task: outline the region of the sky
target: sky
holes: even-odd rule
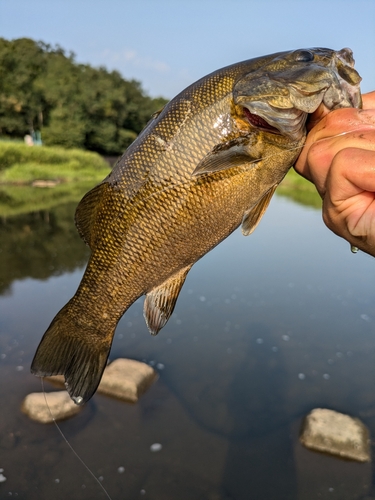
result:
[[[22,37],[27,37],[50,44],[60,46],[68,52],[74,52],[77,62],[119,71],[124,78],[139,80],[147,95],[171,98],[196,80],[217,69],[242,60],[281,51],[320,46],[335,49],[349,47],[353,50],[357,69],[363,78],[362,87],[363,92],[375,90],[375,0],[149,0],[0,0],[0,37],[10,40]]]

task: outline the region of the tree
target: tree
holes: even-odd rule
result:
[[[34,83],[45,70],[46,66],[46,59],[43,47],[26,38],[22,38],[13,42],[0,39],[0,133],[5,133],[16,136],[22,136],[26,133],[32,133],[35,128],[41,128],[43,101],[43,93]]]
[[[109,72],[104,68],[94,68],[89,65],[76,64],[73,53],[67,55],[61,47],[53,48],[49,45],[26,38],[10,41],[0,38],[0,136],[21,137],[36,130],[41,131],[44,144],[84,148],[104,154],[120,154],[131,143],[146,124],[152,114],[163,106],[167,101],[162,98],[152,99],[144,93],[140,83],[134,80],[126,80],[116,71]]]

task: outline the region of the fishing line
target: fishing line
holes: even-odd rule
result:
[[[87,471],[99,485],[102,490],[108,499],[112,500],[109,494],[105,488],[99,480],[90,469],[68,441],[64,434],[57,423],[53,415],[47,400],[46,393],[44,389],[44,379],[45,378],[41,377],[41,382],[42,390],[47,407],[54,424],[63,439],[67,445],[76,457]]]

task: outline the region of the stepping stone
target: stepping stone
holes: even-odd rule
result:
[[[306,447],[318,451],[348,459],[363,462],[367,462],[371,461],[369,432],[365,425],[358,419],[329,409],[313,409],[305,419],[300,437],[300,442]]]
[[[52,423],[54,418],[56,420],[64,420],[80,412],[82,408],[73,402],[66,391],[56,391],[58,392],[42,393],[32,393],[26,396],[22,405],[22,411],[32,419],[41,423]],[[48,405],[45,403],[47,398]]]
[[[120,358],[114,361],[106,367],[100,384],[98,388],[99,393],[108,395],[126,401],[134,403],[138,401],[139,397],[147,390],[158,377],[154,369],[145,363],[133,360]]]
[[[157,380],[158,376],[156,371],[152,367],[145,363],[130,359],[120,358],[115,360],[105,368],[102,379],[96,392],[120,399],[124,401],[133,403],[137,402],[140,396]],[[64,377],[60,375],[46,378],[47,380],[60,386],[64,386]]]

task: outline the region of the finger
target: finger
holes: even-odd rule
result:
[[[319,106],[316,111],[309,116],[307,123],[307,130],[309,131],[316,127],[314,134],[324,133],[333,135],[335,133],[343,126],[348,128],[348,126],[358,128],[362,123],[375,124],[375,92],[375,91],[362,95],[363,105],[364,111],[373,110],[374,113],[367,113],[355,108],[342,108],[338,110],[330,111],[322,102]],[[329,114],[329,120],[321,122],[321,120]]]
[[[308,131],[309,131],[321,121],[324,117],[330,113],[330,110],[322,102],[315,112],[309,115],[306,126]],[[375,109],[375,91],[373,91],[362,95],[363,109]]]
[[[295,165],[296,171],[308,179],[312,180],[310,170],[307,163],[307,156],[312,145],[316,142],[329,137],[336,136],[353,131],[360,130],[375,130],[375,110],[361,110],[350,108],[345,108],[328,113],[312,130],[308,135],[305,145]]]
[[[327,190],[323,204],[323,217],[326,224],[331,230],[348,240],[352,244],[375,256],[375,151],[352,148],[348,148],[339,152],[334,159],[327,178]]]
[[[302,160],[298,159],[295,167],[300,173],[299,166],[299,162],[303,162],[302,167],[304,176],[310,180],[315,184],[320,195],[324,196],[326,189],[326,180],[328,172],[335,157],[340,151],[349,148],[357,148],[371,151],[375,151],[375,128],[368,130],[360,130],[343,134],[328,138],[322,139],[314,143],[304,152]]]

